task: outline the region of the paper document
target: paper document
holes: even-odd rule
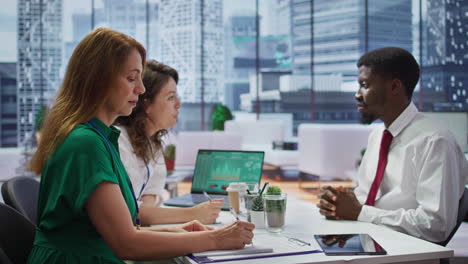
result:
[[[319,246],[313,241],[305,241],[296,239],[286,235],[266,233],[259,234],[255,234],[253,241],[253,245],[246,246],[245,248],[237,250],[220,250],[195,253],[189,256],[192,259],[199,263],[209,263],[226,261],[231,260],[240,260],[261,258],[270,257],[277,257],[291,255],[308,254],[321,252]]]
[[[273,248],[264,247],[252,245],[248,245],[244,247],[245,248],[234,250],[219,250],[209,251],[197,253],[193,253],[193,256],[198,257],[204,257],[223,256],[242,255],[247,254],[251,254],[268,253],[273,252]]]

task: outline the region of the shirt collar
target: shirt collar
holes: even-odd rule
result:
[[[406,108],[392,123],[387,129],[392,135],[394,137],[398,136],[398,135],[405,127],[409,125],[409,124],[419,112],[415,105],[411,101],[410,103]]]
[[[120,134],[120,132],[118,129],[111,125],[110,127],[103,123],[102,121],[95,117],[89,120],[92,121],[106,137],[108,137],[111,142],[114,142],[119,139],[118,138]]]

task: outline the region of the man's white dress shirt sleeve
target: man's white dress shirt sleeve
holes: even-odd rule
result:
[[[416,190],[414,198],[419,206],[414,209],[404,209],[390,210],[380,209],[376,207],[364,205],[360,214],[358,220],[388,226],[393,229],[407,233],[428,240],[437,242],[445,240],[456,224],[457,210],[460,197],[460,188],[459,181],[455,176],[461,173],[458,169],[457,157],[454,150],[444,138],[438,138],[433,140],[429,143],[425,153],[418,153],[417,155],[424,156],[421,172],[415,185]]]
[[[412,103],[405,112],[388,128],[394,137],[389,153],[385,174],[377,194],[375,206],[363,206],[357,220],[383,225],[419,238],[435,242],[444,241],[453,229],[456,223],[458,204],[464,189],[465,176],[468,172],[468,163],[452,135],[418,112]],[[372,132],[369,138],[368,147],[361,164],[358,175],[359,186],[354,190],[359,201],[363,204],[366,199],[375,175],[383,127]]]

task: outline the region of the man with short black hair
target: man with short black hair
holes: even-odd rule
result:
[[[414,89],[419,79],[419,66],[413,56],[407,51],[401,48],[389,47],[368,52],[361,57],[357,64],[359,71],[359,89],[355,96],[362,123],[369,124],[378,119],[383,120],[383,125],[372,132],[369,137],[367,149],[358,172],[358,187],[352,192],[340,187],[336,189],[328,186],[322,188],[319,195],[320,201],[318,205],[320,212],[329,219],[340,219],[364,221],[387,226],[391,228],[429,241],[438,242],[446,240],[456,224],[459,201],[463,193],[465,178],[468,173],[468,164],[464,155],[450,132],[418,111],[411,100]]]

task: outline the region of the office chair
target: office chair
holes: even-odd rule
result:
[[[2,185],[1,190],[3,198],[6,204],[10,206],[18,211],[24,215],[29,220],[36,226],[36,219],[37,207],[39,192],[39,187],[40,185],[38,181],[31,177],[18,176],[20,177],[15,177],[7,181]]]
[[[458,229],[459,227],[466,217],[468,213],[468,190],[466,187],[462,196],[459,203],[457,219],[456,225],[446,240],[442,242],[441,242],[436,243],[442,246],[446,246],[454,235]]]
[[[5,204],[0,203],[0,259],[2,262],[19,264],[26,263],[29,254],[32,248],[35,234],[35,225],[19,212]]]
[[[0,263],[3,264],[13,264],[10,260],[6,254],[3,250],[4,249],[0,248]]]

